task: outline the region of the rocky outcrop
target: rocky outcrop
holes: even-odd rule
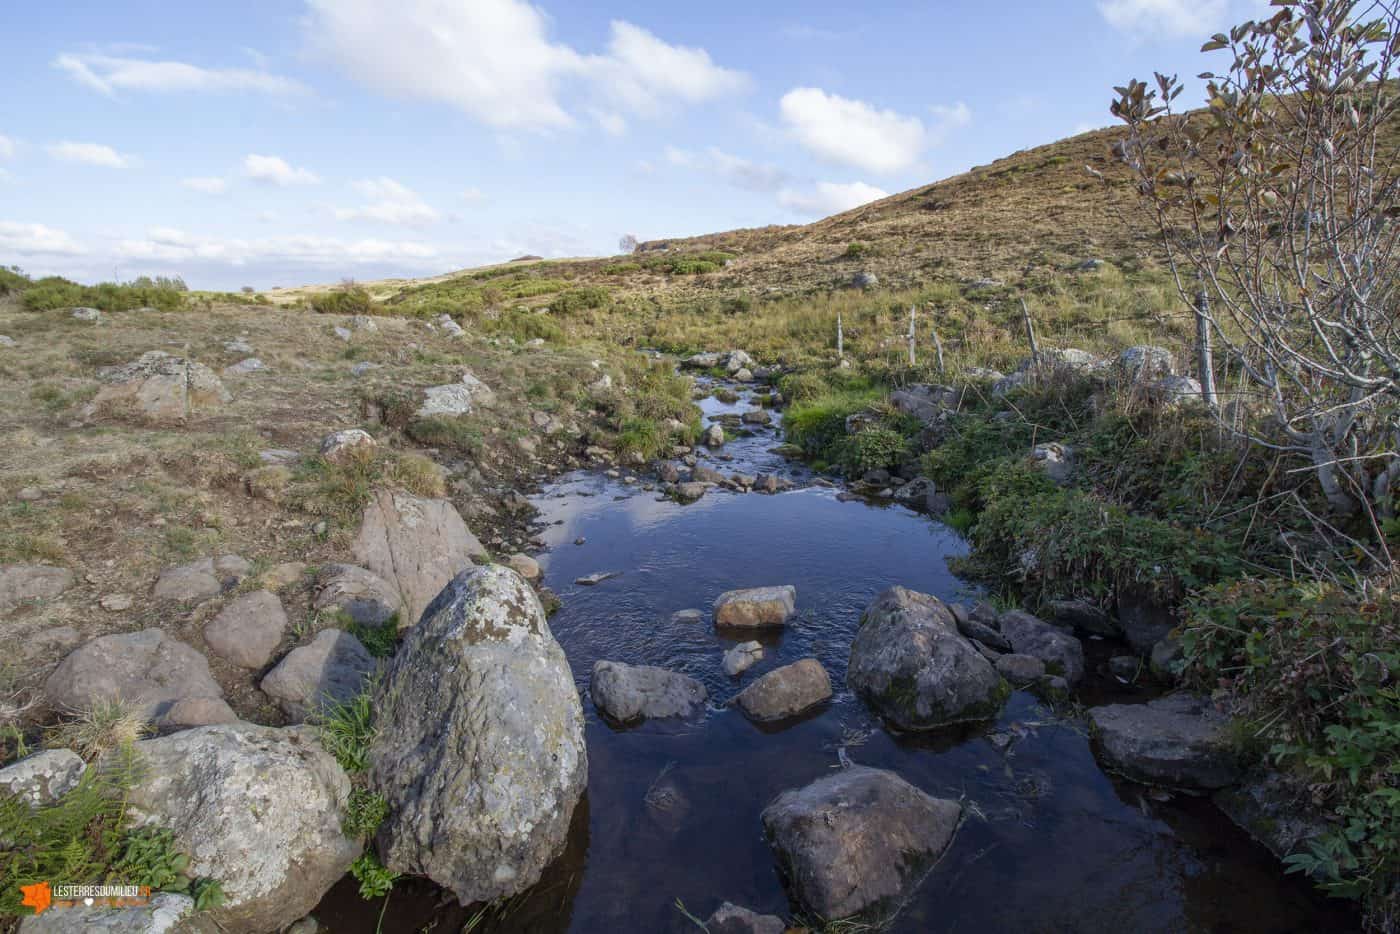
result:
[[[277,701],[290,718],[299,721],[328,705],[347,703],[360,693],[368,676],[375,670],[376,664],[365,648],[353,635],[334,629],[322,630],[309,644],[292,650],[263,679],[260,685],[262,691]]]
[[[131,704],[142,717],[160,724],[176,701],[188,698],[221,698],[222,690],[210,673],[207,661],[198,651],[157,629],[148,629],[136,633],[108,635],[92,640],[69,654],[46,680],[43,692],[50,706],[63,711],[84,710],[99,702],[123,701]]]
[[[714,618],[717,626],[744,628],[783,626],[795,613],[796,589],[790,585],[728,591],[720,595],[714,603]]]
[[[1228,734],[1228,718],[1216,711],[1205,698],[1179,692],[1137,705],[1110,705],[1089,710],[1095,752],[1106,767],[1134,781],[1190,790],[1214,790],[1234,783],[1240,776],[1239,758]]]
[[[487,551],[470,531],[451,502],[444,499],[426,499],[400,491],[378,490],[366,508],[359,532],[352,549],[356,562],[397,586],[403,608],[400,625],[406,627],[417,623],[424,610],[454,577],[471,566],[474,558],[487,559]]]
[[[73,586],[75,579],[73,573],[66,569],[47,565],[33,564],[14,564],[0,566],[0,614],[6,614],[22,605],[54,599]]]
[[[287,625],[287,616],[278,597],[269,591],[259,590],[239,596],[222,609],[204,628],[204,638],[211,651],[230,662],[243,668],[258,669],[267,664],[282,641]]]
[[[231,401],[232,397],[214,372],[204,365],[160,351],[148,351],[135,362],[122,366],[102,369],[97,376],[105,384],[93,399],[93,410],[118,415],[130,415],[155,424],[182,423],[194,414],[216,411]]]
[[[612,661],[600,660],[594,664],[590,685],[592,699],[599,710],[614,720],[623,723],[644,719],[690,716],[703,707],[708,695],[703,685],[693,677],[654,666],[634,666]]]
[[[803,788],[781,793],[762,813],[762,825],[795,900],[805,911],[825,920],[857,918],[874,924],[893,918],[952,842],[961,818],[961,806],[954,801],[932,798],[891,772],[855,766],[820,779]]]
[[[346,564],[334,564],[326,567],[320,574],[319,587],[313,606],[318,611],[334,610],[341,612],[352,621],[361,625],[380,626],[394,618],[401,610],[402,599],[396,587],[377,574],[364,568]]]
[[[998,617],[999,629],[1016,653],[1034,656],[1043,661],[1049,673],[1062,677],[1071,685],[1078,683],[1084,676],[1085,666],[1082,644],[1076,637],[1024,611],[1012,610]]]
[[[463,374],[461,382],[431,387],[424,390],[424,400],[416,412],[417,417],[422,418],[437,416],[458,416],[472,413],[476,407],[493,403],[496,395],[486,384],[469,372]]]
[[[135,744],[142,777],[128,794],[129,812],[136,823],[170,829],[178,848],[190,856],[189,874],[219,881],[224,895],[224,904],[208,915],[226,931],[273,932],[307,914],[346,872],[363,847],[341,831],[351,784],[333,758],[324,750],[315,731],[298,727],[279,729],[241,723],[196,728]]]
[[[69,749],[51,749],[38,752],[0,770],[0,793],[20,798],[33,808],[52,803],[76,787],[85,770],[85,764],[82,758]]]
[[[905,730],[925,730],[960,722],[984,720],[996,716],[1009,692],[994,667],[959,632],[954,616],[940,599],[896,586],[879,595],[862,616],[851,650],[846,683],[892,725]]]
[[[832,692],[829,676],[821,664],[814,658],[807,658],[768,672],[754,681],[734,698],[734,702],[752,719],[758,721],[775,721],[797,716],[830,699]]]
[[[587,767],[582,710],[567,659],[551,633],[537,597],[526,582],[507,568],[489,565],[457,576],[432,604],[393,658],[375,698],[379,729],[371,749],[370,787],[385,797],[390,810],[377,838],[383,863],[395,871],[425,875],[453,892],[463,904],[517,894],[537,882],[544,867],[562,852],[572,812],[587,784]]]

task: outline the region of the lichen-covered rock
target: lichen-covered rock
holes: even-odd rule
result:
[[[1074,460],[1072,448],[1055,442],[1037,444],[1032,450],[1029,459],[1032,467],[1041,471],[1053,482],[1062,486],[1069,482],[1074,472]]]
[[[1072,686],[1083,678],[1085,667],[1082,643],[1074,636],[1024,611],[1012,610],[998,617],[999,628],[1016,653],[1034,656],[1042,660],[1050,673],[1064,678]]]
[[[1228,719],[1203,698],[1182,692],[1161,697],[1143,704],[1102,706],[1089,710],[1095,752],[1108,768],[1134,781],[1192,790],[1214,790],[1234,783],[1240,777],[1240,760],[1228,733]]]
[[[763,827],[796,902],[806,911],[827,920],[854,918],[876,924],[894,917],[953,840],[961,818],[961,806],[954,801],[933,798],[889,771],[854,766],[820,779],[803,788],[782,792],[762,813]]]
[[[600,660],[594,664],[590,685],[590,692],[596,707],[614,720],[624,723],[641,719],[689,716],[702,708],[708,696],[705,688],[698,680],[683,674],[652,666],[634,666],[612,661]]]
[[[357,457],[362,457],[377,448],[378,444],[372,436],[362,429],[344,429],[332,433],[323,438],[319,450],[320,455],[330,463],[343,464]]]
[[[465,904],[522,892],[538,880],[544,867],[562,852],[573,810],[587,784],[587,765],[582,709],[567,658],[553,636],[534,590],[512,570],[488,565],[457,576],[435,601],[395,654],[376,696],[378,732],[371,749],[370,787],[384,796],[391,810],[378,835],[378,850],[385,864],[394,871],[424,875],[452,891]]]
[[[790,585],[728,591],[720,595],[714,603],[714,617],[716,625],[730,627],[764,627],[784,625],[795,612],[796,589]]]
[[[1167,348],[1151,345],[1139,345],[1123,349],[1117,359],[1117,367],[1124,377],[1132,382],[1146,382],[1173,374],[1175,367],[1173,355]]]
[[[22,605],[55,598],[73,586],[75,579],[73,573],[65,568],[36,564],[14,564],[0,566],[0,614],[7,613]]]
[[[69,654],[46,680],[44,690],[48,704],[58,710],[84,710],[99,702],[124,701],[134,706],[145,719],[160,723],[173,705],[181,699],[199,697],[222,698],[222,690],[210,673],[207,660],[198,651],[157,629],[147,629],[140,632],[102,636],[87,643]]]
[[[18,797],[34,807],[50,804],[77,786],[85,769],[85,764],[81,757],[69,749],[50,749],[40,751],[0,770],[0,793]]]
[[[799,715],[831,698],[832,690],[829,676],[817,658],[809,658],[771,670],[754,681],[734,698],[734,702],[753,720],[764,722],[781,720]]]
[[[214,372],[208,366],[160,351],[149,351],[132,363],[123,366],[106,368],[99,372],[99,379],[106,383],[93,399],[94,410],[135,416],[151,423],[161,424],[185,422],[192,414],[217,410],[233,399]]]
[[[959,632],[953,613],[938,598],[896,586],[879,595],[864,612],[852,645],[846,683],[890,723],[903,730],[925,730],[959,722],[983,720],[996,716],[1009,692],[998,672]]]
[[[354,635],[333,629],[322,630],[309,644],[292,650],[263,679],[260,685],[262,691],[277,700],[287,715],[299,721],[321,708],[350,701],[362,690],[366,679],[376,668],[374,659]]]
[[[426,388],[424,392],[424,400],[415,414],[421,418],[437,416],[458,416],[472,413],[477,406],[492,404],[495,397],[494,392],[483,382],[469,372],[464,374],[460,382]]]
[[[341,830],[351,783],[334,759],[325,751],[315,730],[295,727],[280,729],[241,723],[199,727],[135,744],[142,775],[128,795],[129,812],[138,825],[169,828],[179,849],[190,856],[190,874],[220,882],[225,902],[208,916],[227,931],[273,932],[307,914],[346,872],[363,847]]]
[[[253,669],[262,668],[270,661],[286,630],[287,618],[284,608],[276,595],[266,590],[258,590],[241,595],[224,607],[206,626],[204,632],[205,640],[211,651],[238,666]]]
[[[400,491],[378,490],[366,507],[358,535],[352,547],[356,562],[397,586],[402,604],[401,627],[411,626],[418,622],[425,609],[456,575],[472,566],[473,558],[487,559],[487,551],[467,527],[452,503],[444,499],[426,499]]]
[[[211,919],[198,913],[193,899],[187,895],[157,891],[145,905],[114,908],[103,906],[75,906],[56,911],[50,910],[41,915],[23,917],[19,926],[20,934],[145,934],[212,934],[219,930]]]
[[[361,625],[382,626],[401,611],[402,599],[396,587],[374,572],[349,564],[334,564],[326,567],[321,573],[314,608],[319,611],[337,610],[343,613],[352,621]]]

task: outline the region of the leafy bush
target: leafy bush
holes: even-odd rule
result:
[[[902,462],[909,452],[909,440],[904,434],[892,428],[881,425],[869,427],[846,438],[839,446],[839,461],[849,476],[858,476],[870,470],[894,468]]]
[[[359,883],[359,893],[363,899],[369,900],[387,896],[400,876],[384,866],[373,852],[367,851],[355,860],[350,867],[350,873]]]
[[[587,286],[567,290],[551,301],[550,307],[554,313],[566,315],[582,310],[607,307],[610,297],[607,289],[599,286]]]
[[[14,292],[20,292],[30,287],[32,283],[28,276],[24,274],[18,266],[0,266],[0,295],[5,295]]]
[[[374,301],[366,289],[357,285],[348,285],[329,292],[316,295],[310,301],[312,310],[320,314],[353,315],[365,315],[382,314],[383,308]]]
[[[1382,591],[1371,600],[1327,584],[1302,584],[1278,580],[1246,580],[1208,590],[1193,602],[1183,636],[1187,676],[1202,688],[1226,687],[1241,703],[1254,731],[1270,744],[1269,754],[1279,764],[1303,771],[1329,822],[1330,831],[1287,860],[1291,871],[1307,873],[1332,894],[1362,900],[1369,918],[1384,930],[1383,919],[1400,917],[1400,681],[1400,598]]]
[[[843,255],[847,258],[858,258],[866,254],[870,249],[868,244],[857,242],[849,243]]]
[[[75,307],[94,307],[109,313],[121,312],[143,307],[153,307],[163,311],[174,311],[182,306],[186,289],[183,282],[177,279],[139,279],[129,283],[103,283],[93,286],[84,286],[61,277],[45,277],[24,288],[22,300],[25,308],[32,311],[43,311]]]

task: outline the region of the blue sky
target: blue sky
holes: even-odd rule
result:
[[[776,223],[801,223],[960,172],[1012,152],[1112,122],[1106,113],[1112,85],[1156,69],[1193,75],[1209,66],[1199,44],[1216,29],[1257,12],[1263,0],[1030,0],[831,3],[721,0],[686,5],[626,0],[244,0],[229,2],[66,0],[51,4],[10,3],[0,41],[7,91],[0,99],[0,263],[88,280],[180,273],[195,288],[239,288],[436,273],[532,253],[548,256],[611,254],[623,233],[649,239]]]

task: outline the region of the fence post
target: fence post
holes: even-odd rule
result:
[[[936,363],[940,379],[944,378],[945,370],[945,366],[943,346],[936,328],[936,324],[933,320],[931,315],[931,321],[930,328],[936,354]]]
[[[1039,349],[1033,320],[1023,297],[1021,297],[1020,303],[1023,314],[1024,325],[1026,330],[1031,352],[1033,364],[1038,368],[1039,362]]]
[[[842,316],[840,311],[837,312],[837,322],[836,335],[838,356],[838,360],[844,360],[844,340],[843,333]]]
[[[909,365],[912,368],[916,366],[916,327],[915,322],[916,310],[915,306],[911,305],[910,311],[908,337],[908,343]]]

